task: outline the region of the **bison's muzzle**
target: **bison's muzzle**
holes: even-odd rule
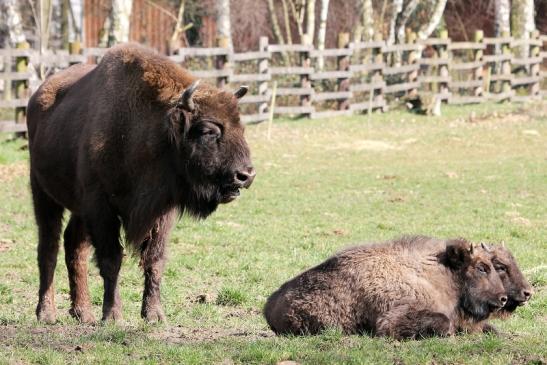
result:
[[[236,199],[240,194],[240,188],[249,188],[255,178],[256,174],[255,168],[251,166],[244,169],[238,171],[234,174],[233,179],[233,183],[227,186],[223,189],[222,194],[221,203],[225,204],[230,202]]]

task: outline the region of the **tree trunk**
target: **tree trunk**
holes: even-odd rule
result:
[[[303,8],[304,4],[300,2],[302,0],[288,0],[289,2],[290,10],[296,24],[299,37],[302,43],[303,31],[303,27],[304,13]],[[298,1],[298,6],[300,6],[298,10],[297,9],[297,4],[295,4],[295,1]]]
[[[392,6],[392,12],[390,20],[389,30],[387,42],[388,45],[391,45],[395,43],[395,31],[396,21],[402,11],[403,5],[403,0],[394,0]]]
[[[233,50],[233,45],[231,33],[230,8],[230,0],[216,0],[217,16],[216,20],[217,22],[217,37],[220,39],[225,39],[230,50]]]
[[[112,7],[109,16],[110,21],[108,35],[108,46],[112,46],[118,43],[130,41],[129,40],[130,20],[133,0],[112,0]]]
[[[534,13],[534,4],[533,0],[512,0],[512,13],[511,17],[512,29],[512,33],[513,37],[518,38],[528,39],[531,32],[535,30]],[[521,57],[527,57],[529,53],[529,46],[524,45],[519,52]]]
[[[419,4],[419,0],[410,0],[403,8],[403,9],[398,15],[395,22],[396,32],[396,43],[400,44],[405,42],[406,38],[405,33],[407,23],[411,16],[414,12]]]
[[[278,44],[283,44],[285,43],[284,38],[279,25],[276,14],[273,0],[269,0],[267,1],[268,5],[268,8],[272,25],[272,29],[275,37]]]
[[[70,0],[61,0],[61,31],[62,49],[68,49],[69,40],[70,36]]]
[[[372,40],[374,36],[374,15],[373,11],[372,0],[362,0],[362,15],[363,37],[363,41],[367,42]]]
[[[287,39],[287,44],[292,44],[292,37],[290,23],[289,11],[287,1],[291,1],[289,0],[282,0],[283,12],[283,16],[284,22],[285,32]]]
[[[21,14],[19,10],[19,0],[2,0],[0,3],[0,17],[1,23],[7,29],[8,37],[8,42],[11,48],[15,48],[17,43],[25,42],[26,38],[24,34],[23,29]]]
[[[321,4],[320,23],[318,33],[318,49],[321,50],[325,49],[326,28],[327,22],[328,10],[329,4],[329,0],[321,0]],[[322,70],[324,67],[324,57],[319,57],[317,61],[319,70]]]
[[[171,36],[169,44],[169,51],[172,53],[177,49],[182,46],[181,41],[181,36],[185,29],[184,24],[184,13],[186,0],[180,0],[179,8],[177,16],[177,20],[174,29],[173,33]]]
[[[510,8],[511,8],[509,0],[495,0],[495,33],[496,37],[500,37],[504,32],[510,33]]]
[[[443,14],[446,6],[447,0],[437,0],[434,6],[432,14],[431,13],[430,21],[422,26],[418,33],[418,38],[422,40],[427,39],[439,25],[442,19]]]
[[[315,0],[307,0],[306,7],[306,17],[307,19],[305,37],[307,38],[303,41],[306,43],[313,44],[315,32]]]

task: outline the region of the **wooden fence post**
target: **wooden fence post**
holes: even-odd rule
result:
[[[342,56],[338,56],[337,60],[338,70],[341,71],[349,71],[350,65],[351,56],[347,55]],[[350,45],[350,33],[344,32],[338,34],[338,48],[348,48]],[[351,78],[338,78],[338,91],[349,91],[350,89]],[[338,110],[345,110],[349,109],[350,103],[350,98],[340,99],[338,103]]]
[[[69,45],[69,54],[72,55],[80,55],[81,53],[81,45],[80,41],[76,40],[77,41],[70,42]],[[72,60],[70,60],[69,63],[70,66],[76,64],[81,62],[76,62]]]
[[[501,43],[501,49],[502,55],[507,55],[509,59],[506,59],[501,62],[500,70],[502,75],[504,76],[501,82],[501,93],[504,95],[503,100],[510,100],[511,96],[512,89],[511,84],[512,69],[510,57],[512,53],[511,48],[511,41],[512,40],[508,39],[508,42]],[[505,31],[501,33],[503,38],[504,38],[510,38],[510,32]]]
[[[231,66],[228,61],[229,59],[228,54],[224,55],[218,55],[215,59],[215,63],[216,69],[221,70],[228,70]],[[228,37],[219,37],[217,41],[217,46],[225,49],[229,52],[231,52],[229,45],[229,41]],[[224,88],[228,83],[228,76],[225,75],[217,77],[217,86],[220,88]]]
[[[301,67],[312,67],[312,64],[309,50],[300,52],[300,63]],[[300,88],[312,88],[311,78],[311,74],[301,74],[300,79]],[[300,103],[302,107],[312,107],[312,99],[311,95],[302,95],[300,99]],[[311,47],[313,47],[312,40],[307,36],[302,36],[302,43]],[[311,112],[306,112],[302,114],[311,119]]]
[[[530,94],[532,98],[536,98],[540,97],[540,75],[542,59],[540,58],[540,54],[541,48],[538,44],[532,43],[530,50],[530,59],[536,59],[536,61],[530,64],[530,77],[537,77],[537,81],[532,84],[530,88]],[[530,33],[530,39],[534,41],[539,41],[540,35],[537,30]]]
[[[441,99],[449,97],[450,92],[449,87],[449,81],[441,81],[439,84],[439,89],[438,91],[441,95]],[[449,59],[449,53],[447,44],[440,44],[438,47],[439,58],[444,59]],[[442,78],[450,78],[449,64],[441,64],[439,68],[439,76]],[[440,38],[444,40],[448,40],[448,31],[443,29],[440,33]]]
[[[415,50],[411,50],[408,55],[408,64],[416,64],[419,60],[418,54]],[[417,81],[418,79],[419,70],[415,70],[408,73],[408,82],[412,83]],[[415,32],[409,32],[407,38],[408,44],[416,44],[417,36]],[[408,97],[415,97],[418,93],[418,88],[413,88],[408,91]]]
[[[379,88],[377,89],[372,89],[370,96],[370,101],[373,101],[375,108],[380,108],[384,111],[386,111],[387,107],[385,103],[383,92],[383,88]],[[372,58],[375,64],[384,64],[384,57],[383,50],[384,46],[381,46],[372,48]],[[371,83],[379,83],[383,81],[383,68],[374,71],[371,77]],[[382,42],[383,40],[381,34],[375,34],[374,39],[375,42]],[[372,103],[369,106],[369,113],[373,110]]]
[[[269,58],[260,58],[258,62],[258,70],[259,74],[267,74],[269,71]],[[258,95],[268,95],[268,81],[261,81],[258,85]],[[259,42],[259,52],[268,52],[268,37],[260,37]],[[266,113],[268,109],[268,102],[263,102],[258,105],[258,113],[261,114]]]
[[[474,76],[473,79],[476,80],[483,80],[483,68],[482,63],[484,52],[482,49],[475,49],[474,52],[473,62],[481,62],[480,66],[476,67],[473,71]],[[476,30],[474,37],[474,42],[483,44],[484,35],[483,30]],[[479,96],[483,96],[483,86],[482,85],[478,86],[475,86],[473,90],[473,95],[478,97]]]
[[[15,95],[16,99],[22,99],[28,96],[28,84],[27,80],[15,80]],[[26,72],[28,69],[28,56],[18,56],[16,59],[16,72]],[[15,107],[15,123],[25,123],[26,117],[26,106]],[[30,49],[30,44],[26,42],[22,42],[17,44],[17,49],[23,50]]]

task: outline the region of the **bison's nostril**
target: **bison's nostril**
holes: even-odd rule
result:
[[[508,299],[506,296],[501,296],[499,299],[503,305],[505,305]]]
[[[246,188],[250,186],[256,174],[256,172],[253,167],[248,167],[245,172],[244,170],[236,172],[235,176],[234,177],[234,182]]]
[[[527,290],[523,290],[523,292],[522,293],[525,298],[525,300],[528,300],[531,296],[532,293],[531,292]]]

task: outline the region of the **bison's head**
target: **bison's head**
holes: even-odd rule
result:
[[[460,295],[460,304],[462,311],[473,319],[477,321],[485,319],[493,312],[499,311],[507,302],[507,296],[501,280],[492,263],[490,254],[484,250],[474,249],[474,246],[465,240],[459,239],[449,241],[443,258],[446,265],[454,271],[457,281],[461,289]]]
[[[505,317],[510,315],[517,307],[525,304],[530,298],[533,292],[532,288],[520,270],[515,259],[509,250],[503,246],[498,245],[490,247],[482,243],[481,248],[492,254],[492,263],[494,268],[500,277],[506,292],[508,299],[506,304],[500,311],[496,313],[496,317]]]
[[[177,146],[177,165],[184,182],[184,190],[181,195],[181,208],[196,216],[204,217],[213,212],[219,204],[231,202],[239,196],[240,189],[249,187],[255,176],[255,171],[252,165],[249,148],[244,137],[244,127],[240,120],[238,105],[238,100],[246,94],[248,87],[242,86],[234,93],[223,91],[206,84],[199,84],[199,79],[185,89],[170,114],[173,123],[176,127],[174,132]]]

